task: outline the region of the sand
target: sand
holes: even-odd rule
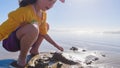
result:
[[[85,68],[120,68],[120,57],[119,59],[120,55],[119,53],[109,52],[96,51],[82,50],[82,48],[78,48],[78,49],[77,51],[69,50],[63,52],[62,55],[63,55],[68,59],[75,61],[77,61],[81,64],[77,65],[72,65],[64,64],[64,62],[61,68],[82,68],[80,67]],[[8,52],[2,49],[0,49],[0,54],[1,52],[0,59],[0,68],[8,68],[9,64],[13,61],[16,60],[19,53],[19,52],[14,53]],[[41,52],[42,55],[42,53],[46,53],[48,54],[47,55],[51,56],[47,53],[49,53],[51,52]],[[94,59],[99,58],[96,60]],[[59,63],[58,61],[56,64]],[[53,66],[52,68],[54,68]]]

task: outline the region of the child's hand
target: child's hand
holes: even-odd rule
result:
[[[63,47],[59,46],[58,48],[60,51],[64,51]]]

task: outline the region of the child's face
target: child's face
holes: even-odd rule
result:
[[[38,1],[38,5],[41,10],[45,11],[51,8],[52,8],[56,1],[57,0],[38,0],[37,3]]]

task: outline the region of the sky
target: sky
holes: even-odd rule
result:
[[[47,13],[48,18],[47,16],[47,21],[50,25],[51,30],[52,29],[59,30],[73,30],[90,31],[120,31],[120,0],[66,0],[66,2],[64,3],[62,3],[58,0],[52,9],[51,9],[47,11],[48,15]],[[7,18],[8,13],[16,9],[17,7],[18,9],[18,0],[0,0],[0,9],[1,7],[0,14],[0,23],[4,22]]]

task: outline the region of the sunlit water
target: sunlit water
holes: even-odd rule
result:
[[[72,46],[79,47],[92,50],[98,50],[107,51],[118,52],[119,54],[120,50],[120,34],[111,34],[97,33],[87,33],[89,34],[83,33],[79,33],[75,32],[77,33],[73,32],[54,32],[50,33],[50,34],[55,41],[56,39],[56,43],[57,42],[66,49],[70,48]]]

